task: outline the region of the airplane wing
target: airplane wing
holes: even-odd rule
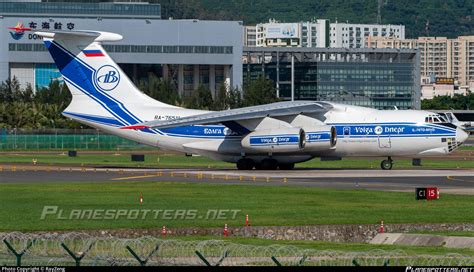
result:
[[[136,129],[155,128],[160,129],[191,125],[197,125],[223,123],[233,121],[238,121],[269,117],[277,117],[302,114],[307,113],[326,112],[332,108],[331,104],[323,102],[309,101],[294,101],[290,102],[280,102],[263,105],[247,107],[235,109],[219,111],[197,115],[171,120],[162,121],[162,120],[151,121],[124,127],[121,129]]]

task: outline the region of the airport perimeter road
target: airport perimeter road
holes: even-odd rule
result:
[[[124,182],[131,181],[136,182],[140,181],[155,182],[197,182],[231,184],[241,184],[267,186],[299,186],[344,189],[362,189],[392,191],[412,191],[417,187],[427,187],[431,186],[440,188],[445,193],[450,193],[474,195],[474,170],[468,169],[440,170],[395,170],[387,171],[379,170],[299,169],[291,171],[249,171],[225,170],[217,170],[149,169],[101,168],[27,167],[2,166],[0,173],[0,183],[21,183],[88,182]]]

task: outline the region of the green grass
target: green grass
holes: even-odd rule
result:
[[[376,224],[383,219],[386,224],[401,223],[437,223],[474,222],[474,197],[445,194],[439,201],[415,201],[413,193],[386,192],[359,190],[336,190],[283,186],[225,185],[197,183],[136,182],[117,183],[17,184],[1,184],[0,197],[0,223],[0,231],[71,230],[102,229],[159,228],[163,225],[173,228],[198,227],[222,227],[226,222],[230,226],[243,226],[245,219],[245,214],[249,214],[252,226],[338,224]],[[144,219],[128,220],[123,216],[116,220],[63,220],[54,215],[40,221],[43,206],[57,206],[64,211],[62,216],[68,216],[73,209],[124,209],[175,210],[188,209],[197,210],[199,215],[205,215],[207,211],[217,209],[240,210],[235,219],[201,219],[187,220],[180,216],[176,219],[167,219],[160,216],[155,220],[152,215]],[[138,200],[141,191],[144,197],[144,205],[140,207]]]
[[[375,250],[383,250],[387,251],[402,250],[409,255],[418,255],[422,254],[433,255],[442,255],[452,253],[456,253],[471,256],[474,254],[474,250],[470,249],[459,249],[439,247],[419,246],[387,245],[377,245],[365,243],[343,243],[319,241],[297,240],[279,240],[277,241],[268,239],[250,238],[234,237],[230,236],[225,238],[221,237],[218,239],[232,242],[238,244],[260,246],[282,245],[287,246],[293,246],[302,249],[306,249],[324,251],[365,252]],[[216,237],[208,236],[195,236],[189,237],[170,237],[170,239],[187,240],[208,240],[217,239]]]
[[[188,157],[176,155],[167,155],[145,154],[145,162],[130,162],[130,154],[115,155],[110,153],[108,154],[88,154],[79,152],[78,157],[69,157],[65,155],[43,154],[28,154],[4,155],[0,156],[0,163],[19,164],[32,164],[34,158],[37,160],[37,164],[46,165],[67,165],[90,166],[141,167],[178,168],[235,168],[234,164],[216,161],[204,157],[196,156]],[[302,168],[344,168],[367,169],[379,169],[381,158],[345,158],[340,161],[321,161],[317,159],[298,164],[297,167]],[[470,160],[443,160],[423,159],[421,168],[470,168],[474,168],[474,161]],[[399,169],[420,168],[412,166],[410,159],[395,159],[394,169]]]

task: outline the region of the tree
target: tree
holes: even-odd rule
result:
[[[10,102],[17,101],[21,101],[21,97],[22,97],[20,85],[15,75],[12,79],[8,79],[0,84],[0,97],[1,101]]]
[[[194,109],[201,109],[208,110],[213,108],[213,104],[214,104],[211,92],[209,89],[202,85],[200,85],[197,90],[196,90],[189,96],[184,99],[184,103],[186,107]]]
[[[453,96],[437,96],[432,99],[428,100],[422,100],[421,107],[426,110],[453,110],[451,109],[458,110],[470,110],[474,109],[474,93],[470,92],[468,95],[464,96],[465,95],[456,94]]]
[[[22,93],[22,101],[25,102],[29,103],[33,101],[33,95],[34,97],[33,89],[30,83],[27,83],[27,85],[25,89]]]
[[[226,86],[224,85],[226,84],[221,84],[219,88],[216,93],[213,106],[212,109],[215,110],[221,110],[228,109],[229,107],[229,98]]]
[[[162,78],[158,78],[155,74],[150,74],[150,75],[147,81],[139,81],[138,88],[143,92],[149,96],[161,102],[173,105],[178,105],[181,103],[181,99],[179,93],[170,81]]]
[[[276,90],[272,81],[263,77],[261,77],[254,81],[247,81],[244,83],[243,94],[243,105],[246,106],[260,105],[275,102],[279,100],[276,96]]]
[[[234,87],[236,88],[231,88],[227,94],[227,98],[228,108],[234,109],[232,108],[238,108],[243,106],[242,93],[242,91],[237,88],[239,87]]]
[[[66,85],[58,82],[53,82],[47,88],[43,88],[34,93],[31,85],[28,84],[24,90],[20,88],[20,86],[15,77],[10,81],[6,81],[0,84],[0,95],[2,99],[0,102],[0,126],[4,128],[30,128],[35,129],[40,128],[44,128],[53,126],[57,128],[72,128],[80,126],[77,122],[67,119],[61,115],[62,111],[68,106],[71,100],[71,95]]]

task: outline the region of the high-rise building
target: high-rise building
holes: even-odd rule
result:
[[[449,44],[451,48],[448,52],[449,56],[447,59],[451,61],[447,64],[450,69],[448,71],[454,79],[455,78],[462,85],[466,85],[472,90],[474,90],[474,36],[461,36],[456,39],[450,40]]]
[[[421,78],[453,78],[459,86],[467,86],[474,90],[474,36],[461,36],[456,39],[449,39],[445,37],[420,37],[417,39],[408,39],[410,40],[382,37],[372,37],[368,36],[365,43],[367,47],[376,48],[407,48],[420,50],[420,66]]]
[[[399,39],[405,39],[405,25],[389,25],[367,24],[361,24],[339,23],[330,23],[330,48],[365,48],[365,39],[370,36],[377,37],[393,37]]]

